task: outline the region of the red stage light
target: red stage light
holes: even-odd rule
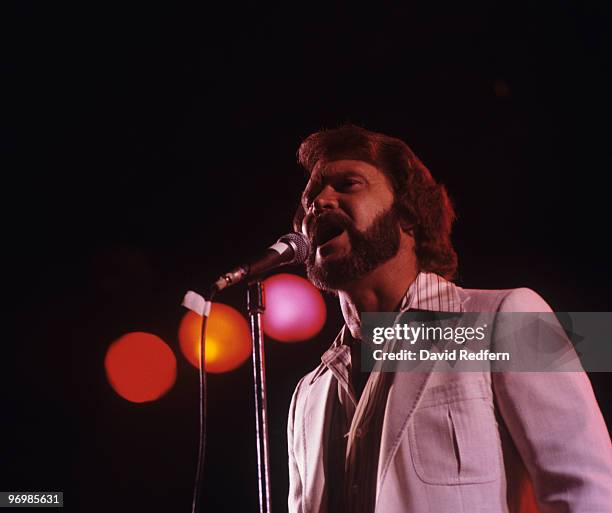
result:
[[[107,350],[104,363],[108,381],[116,392],[126,400],[137,403],[153,401],[165,394],[173,385],[176,379],[176,359],[170,347],[161,339],[153,334],[141,332],[133,332],[125,335],[113,342]]]
[[[205,367],[207,372],[220,373],[229,371],[238,367],[251,356],[251,340],[249,327],[245,318],[236,309],[221,303],[213,303],[206,329]],[[199,368],[200,346],[199,342],[202,323],[202,317],[189,310],[185,315],[180,324],[178,335],[181,349],[186,358],[194,367]]]
[[[291,274],[278,274],[264,280],[266,309],[263,318],[263,329],[268,336],[283,342],[293,342],[306,340],[317,335],[324,325],[326,318],[326,306],[321,294],[307,279]]]

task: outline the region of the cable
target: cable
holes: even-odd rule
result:
[[[207,408],[207,383],[205,365],[205,339],[206,327],[210,309],[209,307],[207,311],[205,310],[202,316],[202,325],[200,335],[199,376],[199,442],[197,466],[194,487],[192,506],[192,513],[199,513],[201,501],[201,490],[203,486],[206,434]],[[209,306],[210,305],[218,289],[213,285],[205,299]]]

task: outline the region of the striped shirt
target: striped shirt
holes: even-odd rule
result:
[[[353,513],[373,513],[376,497],[376,484],[382,424],[389,389],[393,379],[393,372],[371,372],[359,400],[351,376],[352,369],[351,346],[357,344],[345,325],[331,348],[322,355],[322,371],[328,369],[334,376],[338,384],[337,400],[333,406],[328,435],[326,472],[327,490],[327,512],[332,513],[340,512]],[[434,273],[420,272],[401,300],[399,311],[420,310],[458,312],[462,310],[454,284]]]

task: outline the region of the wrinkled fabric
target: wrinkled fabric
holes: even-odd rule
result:
[[[589,381],[584,373],[410,373],[371,373],[358,405],[350,394],[350,351],[343,342],[345,326],[328,352],[323,355],[321,365],[300,381],[291,400],[288,425],[290,488],[289,512],[331,513],[330,505],[344,503],[345,511],[388,513],[513,512],[537,504],[541,512],[605,512],[612,506],[612,446]],[[547,304],[530,289],[491,291],[462,289],[436,275],[421,273],[407,292],[399,310],[412,308],[441,311],[551,311]],[[346,451],[330,451],[330,438],[348,428]],[[344,476],[337,475],[342,467],[332,462],[344,453]],[[338,486],[344,488],[339,500]]]

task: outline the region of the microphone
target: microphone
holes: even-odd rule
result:
[[[249,263],[239,266],[220,276],[215,282],[213,287],[217,292],[242,281],[247,278],[255,277],[282,265],[300,264],[305,262],[309,252],[310,246],[308,239],[303,235],[296,232],[292,232],[280,237],[276,243],[272,245],[257,259]]]

